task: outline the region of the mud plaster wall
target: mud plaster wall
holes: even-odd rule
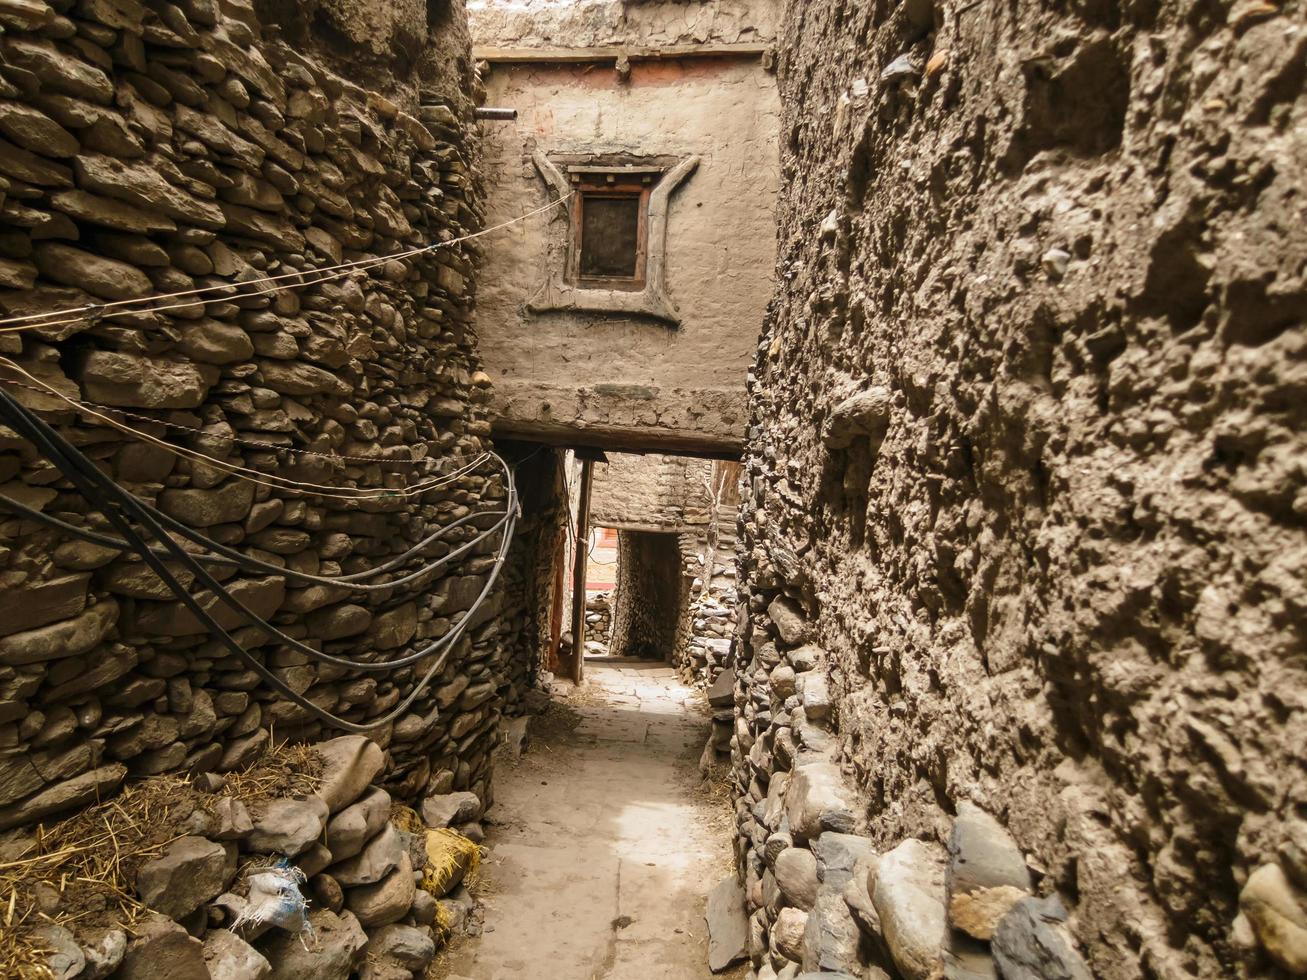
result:
[[[860,787],[870,834],[882,849],[907,836],[941,837],[960,800],[974,800],[1006,823],[1046,892],[1058,892],[1073,911],[1071,927],[1099,978],[1268,976],[1274,969],[1235,924],[1238,892],[1252,870],[1295,851],[1289,839],[1306,805],[1307,472],[1307,223],[1302,194],[1307,146],[1304,7],[1193,2],[941,4],[915,29],[904,4],[791,3],[779,63],[784,110],[778,287],[752,382],[741,566],[756,630],[766,627],[765,604],[781,591],[800,600],[828,657],[843,765]]]
[[[718,601],[730,590],[723,565],[733,566],[737,464],[675,456],[608,453],[608,462],[596,465],[591,506],[592,526],[665,532],[678,550],[681,576],[676,606],[643,616],[666,617],[671,639],[660,643],[670,662],[683,669],[686,680],[710,681],[725,660],[734,618]],[[623,622],[628,630],[642,615],[627,607],[647,603],[647,586],[638,569],[625,576],[619,569],[618,582],[612,595],[613,623]],[[627,542],[634,561],[644,555]]]
[[[586,440],[616,447],[736,448],[743,437],[745,417],[743,385],[770,285],[774,256],[777,103],[774,79],[755,57],[635,63],[625,84],[605,65],[493,65],[486,80],[488,103],[518,109],[517,122],[484,126],[489,224],[541,207],[551,199],[530,158],[533,152],[701,158],[698,168],[672,195],[667,230],[666,287],[683,320],[680,328],[626,315],[560,312],[527,313],[524,306],[546,282],[550,263],[562,262],[569,224],[563,207],[514,227],[488,256],[480,299],[483,353],[496,385],[497,429],[529,436],[571,434],[584,425]]]
[[[242,1],[55,5],[39,2],[4,8],[2,81],[6,138],[0,142],[0,311],[12,315],[207,286],[385,254],[475,230],[481,223],[470,116],[473,89],[464,14],[457,4],[440,7],[425,38],[433,59],[399,75],[401,64],[311,25],[303,51],[274,39],[308,8],[271,9],[269,25]],[[0,351],[64,395],[135,412],[131,423],[224,463],[329,486],[396,486],[451,469],[489,446],[488,377],[480,373],[473,319],[475,249],[466,246],[379,265],[369,274],[266,294],[4,335]],[[0,523],[0,827],[35,820],[107,794],[126,777],[172,770],[223,771],[249,764],[271,740],[327,735],[306,710],[274,695],[129,556],[5,516]],[[185,461],[79,416],[55,395],[14,389],[127,489],[211,538],[277,565],[327,576],[370,569],[471,508],[503,502],[503,481],[483,467],[421,496],[360,504],[270,488],[228,476],[221,466]],[[489,540],[460,561],[396,594],[361,594],[264,575],[217,573],[242,602],[293,636],[332,654],[392,660],[447,633],[479,592],[492,563]],[[501,629],[483,613],[409,711],[373,733],[389,754],[388,785],[403,796],[455,786],[485,790],[499,706],[514,697]],[[317,705],[357,721],[383,716],[413,687],[415,667],[367,675],[313,663],[222,610],[218,620],[287,684]],[[27,443],[0,432],[0,492],[75,523],[107,529]],[[334,73],[355,54],[365,73],[384,70],[389,97]],[[459,92],[446,104],[418,108],[417,90]],[[472,532],[464,526],[426,554],[436,556]],[[340,458],[384,456],[387,465]]]

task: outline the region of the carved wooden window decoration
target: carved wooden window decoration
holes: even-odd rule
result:
[[[568,281],[582,288],[641,290],[646,282],[648,219],[648,205],[651,188],[662,172],[653,168],[646,172],[617,172],[598,168],[570,167],[568,176],[575,194],[571,202],[571,237],[568,260]]]
[[[670,195],[697,167],[698,157],[681,160],[658,158],[657,165],[628,164],[556,163],[537,150],[533,158],[537,169],[557,198],[572,194],[567,211],[567,238],[558,254],[552,252],[548,279],[526,305],[530,312],[570,311],[643,315],[679,327],[680,318],[665,289],[664,276],[667,242],[667,222]]]

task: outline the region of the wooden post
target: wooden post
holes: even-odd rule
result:
[[[573,570],[572,632],[573,648],[572,680],[578,684],[582,682],[584,674],[584,643],[586,600],[586,586],[590,501],[594,460],[589,458],[583,458],[578,503]]]
[[[557,674],[562,674],[562,664],[559,656],[566,592],[566,571],[567,561],[566,548],[567,534],[566,527],[560,530],[561,542],[557,543],[556,559],[553,564],[552,600],[550,610],[550,627],[547,669]],[[566,518],[570,521],[570,512]]]

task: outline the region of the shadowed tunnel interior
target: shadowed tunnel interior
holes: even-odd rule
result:
[[[615,604],[610,652],[614,656],[667,662],[671,660],[676,640],[677,630],[688,593],[676,534],[621,530],[619,536],[618,580],[614,598]]]

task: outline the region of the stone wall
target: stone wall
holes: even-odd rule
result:
[[[738,464],[679,456],[609,453],[607,462],[596,465],[591,506],[592,523],[598,526],[666,533],[675,540],[682,576],[681,603],[667,613],[673,618],[669,658],[686,682],[708,687],[730,660],[730,637],[734,631],[734,529],[738,499],[733,487],[739,471]],[[639,584],[639,572],[623,577],[619,569],[619,583],[612,596],[614,621],[628,622],[639,617],[622,610],[628,602],[646,602],[640,591],[623,591],[622,583]]]
[[[657,454],[609,453],[605,462],[595,464],[591,502],[591,522],[594,526],[651,530],[679,530],[691,527],[702,530],[711,520],[710,488],[713,463],[707,460]]]
[[[740,572],[749,599],[738,662],[736,769],[742,869],[754,921],[750,947],[761,979],[792,961],[866,962],[915,978],[966,952],[977,975],[1127,978],[1278,976],[1307,970],[1302,762],[1307,618],[1304,513],[1307,222],[1303,222],[1306,33],[1302,3],[835,3],[790,4],[779,63],[784,110],[778,285],[753,373]],[[982,864],[979,885],[963,868],[967,853]],[[837,836],[862,833],[856,854]]]
[[[461,6],[443,4],[421,40],[430,58],[411,64],[347,30],[319,30],[333,3],[309,11],[268,6],[269,26],[242,0],[34,2],[2,6],[0,141],[0,311],[11,316],[248,280],[388,254],[473,231],[482,224],[470,116],[473,89]],[[398,495],[361,503],[281,489],[229,475],[231,466],[332,487],[395,487],[452,470],[489,447],[488,378],[481,373],[472,318],[477,242],[397,260],[335,280],[228,297],[212,294],[125,316],[109,311],[53,327],[0,334],[0,351],[60,394],[132,413],[126,421],[153,436],[209,455],[211,462],[188,460],[97,423],[48,392],[10,386],[128,490],[214,540],[279,566],[330,576],[369,569],[474,508],[503,504],[504,481],[483,465],[409,501]],[[329,735],[304,709],[274,696],[132,557],[5,516],[0,530],[0,825],[30,821],[105,794],[129,774],[234,769],[256,757],[269,740]],[[480,590],[493,562],[489,539],[461,561],[408,589],[367,594],[215,569],[241,601],[297,639],[357,659],[392,659],[447,633]],[[503,699],[513,700],[502,630],[484,612],[410,711],[372,735],[388,752],[386,784],[398,797],[472,787],[487,801],[488,752]],[[317,705],[359,722],[386,714],[413,687],[415,667],[368,675],[316,664],[223,611],[217,617],[288,685]],[[107,529],[30,444],[0,432],[0,493],[77,524]],[[475,533],[464,525],[423,556],[437,556]],[[445,103],[418,108],[418,90],[445,94]],[[315,44],[289,46],[304,18]],[[332,70],[350,64],[352,79],[382,78],[366,89]],[[410,24],[411,10],[366,13]]]
[[[612,621],[612,601],[614,593],[610,590],[587,595],[586,610],[586,622],[585,641],[587,645],[593,642],[597,646],[589,649],[607,652],[611,635]]]
[[[617,600],[613,608],[609,649],[610,655],[672,662],[676,652],[684,645],[683,626],[688,617],[690,579],[684,572],[678,537],[674,534],[621,530],[618,536],[619,548],[616,592]]]
[[[566,602],[566,596],[555,596],[557,564],[566,561],[567,525],[568,518],[566,486],[563,477],[564,455],[547,448],[501,444],[501,450],[524,460],[516,472],[516,484],[521,498],[522,512],[503,572],[503,589],[499,589],[493,606],[496,629],[504,647],[503,665],[507,683],[500,688],[504,713],[516,716],[529,710],[523,696],[536,686],[541,669],[548,669],[547,659],[551,638],[551,613],[555,602]]]

